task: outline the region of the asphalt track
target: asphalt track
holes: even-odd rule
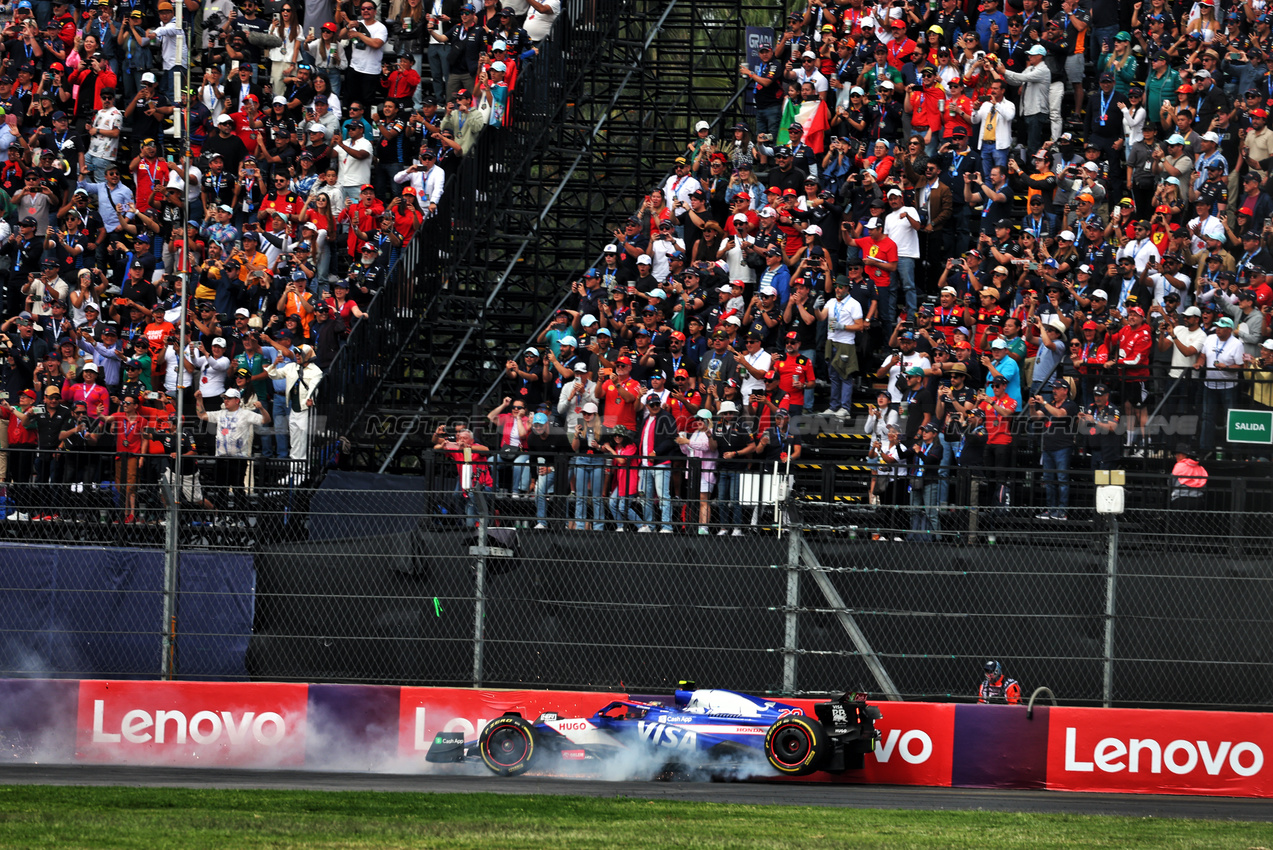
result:
[[[766,805],[805,805],[853,808],[1089,814],[1273,822],[1273,805],[1261,799],[1084,793],[884,786],[834,786],[788,782],[668,782],[579,780],[530,776],[509,779],[486,775],[436,774],[432,775],[268,770],[191,769],[187,768],[8,764],[0,766],[0,786],[21,784],[248,789],[353,790],[425,793],[486,793],[560,795]]]

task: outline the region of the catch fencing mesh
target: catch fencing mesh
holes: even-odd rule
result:
[[[874,509],[789,500],[781,504],[744,505],[737,524],[699,523],[698,501],[672,503],[671,533],[661,532],[661,508],[646,532],[627,515],[622,533],[609,510],[596,522],[587,503],[580,521],[571,495],[520,498],[421,489],[365,487],[351,474],[342,488],[302,489],[273,478],[207,510],[185,505],[178,514],[178,559],[167,560],[168,526],[159,513],[127,526],[105,502],[61,504],[61,521],[4,522],[0,561],[0,675],[208,679],[621,689],[639,693],[664,692],[681,679],[760,693],[826,693],[845,689],[915,699],[961,700],[974,696],[984,660],[995,659],[1028,691],[1043,684],[1070,704],[1267,707],[1273,699],[1273,577],[1267,515],[1132,508],[1115,520],[1089,512],[1066,522],[1038,522],[1029,508],[943,508],[941,534],[913,536],[909,506]],[[142,499],[163,505],[162,487]]]

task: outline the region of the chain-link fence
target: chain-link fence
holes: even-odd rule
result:
[[[962,506],[942,509],[940,533],[911,532],[910,521],[922,508],[816,503],[785,495],[761,479],[744,482],[736,510],[716,501],[669,499],[667,531],[657,493],[601,502],[546,490],[520,498],[496,491],[440,490],[423,479],[333,472],[317,491],[293,487],[287,476],[260,472],[224,489],[210,477],[204,493],[185,493],[181,510],[163,512],[170,491],[162,484],[138,484],[138,519],[126,524],[119,495],[106,487],[82,493],[57,485],[30,485],[25,498],[38,517],[55,510],[58,520],[4,521],[0,529],[0,675],[280,680],[663,690],[683,678],[759,692],[810,693],[850,688],[903,698],[966,699],[975,692],[984,660],[996,659],[1028,689],[1046,684],[1065,702],[1090,704],[1267,707],[1273,699],[1273,602],[1267,513],[1132,507],[1118,518],[1072,509],[1066,522],[1035,519],[1035,508]],[[697,491],[699,479],[688,469],[681,493]],[[1216,486],[1231,501],[1235,488]]]

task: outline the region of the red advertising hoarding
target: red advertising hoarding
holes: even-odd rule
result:
[[[1273,750],[1273,715],[1192,711],[1077,708],[1052,708],[1049,727],[1047,788],[1057,790],[1239,796],[1273,796],[1273,768],[1266,764],[1265,754]]]
[[[405,756],[418,755],[422,759],[437,732],[462,732],[467,740],[475,740],[487,722],[509,711],[517,712],[532,722],[543,712],[556,712],[563,717],[588,717],[612,701],[627,699],[628,694],[611,692],[572,692],[516,690],[478,690],[455,688],[402,687],[400,691],[399,754]]]
[[[186,766],[297,767],[304,765],[308,688],[306,684],[238,683],[197,683],[150,681],[81,681],[77,711],[76,760],[95,763]]]

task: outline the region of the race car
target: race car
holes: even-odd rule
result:
[[[698,689],[685,682],[674,693],[674,706],[628,700],[614,700],[589,718],[563,718],[550,711],[531,722],[512,711],[488,722],[475,742],[466,742],[462,733],[437,733],[425,759],[435,763],[459,762],[479,756],[488,768],[499,775],[512,776],[557,762],[579,762],[613,759],[634,751],[676,765],[728,768],[763,753],[770,766],[781,775],[802,776],[818,770],[836,772],[862,768],[865,754],[874,751],[879,734],[873,725],[882,715],[860,695],[846,694],[835,700],[816,704],[811,718],[800,707],[728,690]]]

